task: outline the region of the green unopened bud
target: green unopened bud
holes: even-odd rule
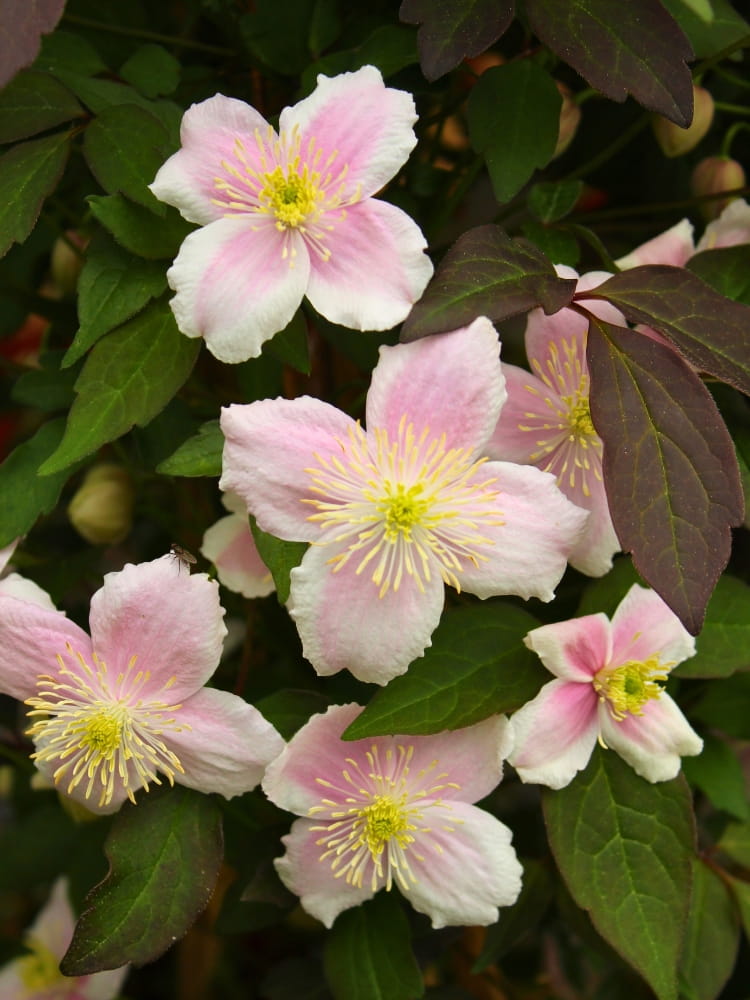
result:
[[[554,81],[562,97],[562,104],[560,112],[558,138],[552,159],[559,157],[568,147],[576,134],[581,118],[581,110],[579,106],[572,98],[570,88],[558,81]]]
[[[728,157],[714,156],[702,160],[695,168],[691,177],[691,189],[694,195],[699,196],[712,195],[741,188],[746,184],[745,172],[740,163]],[[700,209],[705,218],[710,220],[718,216],[733,198],[716,198],[702,203]]]
[[[677,157],[690,151],[700,142],[709,130],[714,116],[714,102],[711,94],[701,86],[693,86],[694,112],[692,122],[687,128],[683,128],[663,116],[655,115],[652,120],[652,126],[655,137],[663,153],[668,157]]]
[[[123,540],[129,532],[132,524],[134,497],[133,484],[126,470],[120,466],[110,463],[104,463],[90,469],[68,507],[68,516],[75,529],[85,540],[93,544],[115,544]]]
[[[87,240],[75,231],[70,230],[65,233],[65,238],[58,237],[53,244],[50,261],[50,271],[56,293],[62,298],[71,298],[76,294],[78,280],[83,264],[83,257],[81,252],[77,252],[75,247],[82,251],[86,244]]]

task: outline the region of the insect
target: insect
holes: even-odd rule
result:
[[[195,556],[183,547],[173,542],[170,547],[171,554],[178,562],[180,566],[185,565],[188,569],[188,573],[191,564],[195,564],[197,560]]]

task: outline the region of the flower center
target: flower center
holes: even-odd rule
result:
[[[387,796],[376,796],[371,804],[359,810],[355,825],[361,828],[362,834],[373,859],[377,859],[382,852],[387,842],[394,837],[402,848],[406,846],[415,839],[407,832],[416,829],[409,821],[409,814],[405,807],[405,795],[399,801]]]
[[[75,985],[75,981],[63,976],[59,969],[59,960],[46,945],[31,936],[25,942],[33,953],[21,958],[18,962],[18,975],[29,996],[33,996],[66,982],[71,986]]]
[[[496,480],[478,477],[485,459],[475,460],[472,450],[446,448],[445,434],[435,439],[426,427],[419,435],[403,415],[394,441],[382,427],[367,435],[358,424],[349,429],[348,441],[340,441],[341,453],[325,459],[315,454],[319,467],[306,469],[312,480],[311,492],[322,498],[302,500],[317,509],[308,519],[318,522],[327,535],[319,544],[336,544],[340,551],[329,560],[335,573],[351,560],[357,561],[356,575],[368,570],[381,598],[390,590],[397,592],[406,576],[422,591],[436,572],[446,582],[460,591],[459,574],[467,562],[475,565],[489,557],[483,551],[495,544],[487,529],[504,524],[497,502],[499,491],[493,487]]]
[[[149,671],[135,671],[136,657],[131,658],[125,671],[114,678],[108,676],[106,665],[93,654],[93,666],[68,644],[68,656],[74,658],[74,669],[70,669],[62,655],[57,657],[60,670],[56,676],[43,675],[37,680],[38,695],[27,700],[30,707],[29,717],[35,720],[28,731],[36,744],[35,760],[56,766],[52,776],[55,784],[65,783],[64,791],[70,795],[79,784],[85,783],[85,799],[98,795],[98,807],[110,805],[116,788],[124,791],[134,803],[134,786],[148,790],[150,782],[161,784],[158,774],[164,774],[172,785],[176,773],[185,773],[178,758],[160,739],[165,730],[179,732],[189,727],[174,716],[182,706],[143,697],[143,689],[150,681]],[[161,690],[166,691],[175,682],[173,677]]]
[[[658,698],[662,691],[661,683],[666,681],[670,665],[661,665],[657,654],[644,661],[630,661],[616,668],[604,668],[595,675],[593,683],[601,701],[606,701],[611,715],[615,721],[622,721],[629,715],[643,715],[643,706],[650,700]]]
[[[316,212],[321,193],[311,179],[306,166],[302,176],[294,172],[285,173],[279,166],[271,172],[263,175],[264,185],[259,194],[259,199],[275,217],[278,229],[299,228]]]

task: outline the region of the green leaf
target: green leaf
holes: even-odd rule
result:
[[[485,315],[495,322],[540,306],[548,316],[570,303],[575,287],[575,279],[558,278],[551,262],[536,248],[522,240],[513,240],[497,226],[485,225],[465,232],[448,252],[419,302],[415,305],[403,326],[401,340],[407,342],[435,333],[447,332],[468,324],[479,315]]]
[[[735,878],[727,877],[730,888],[734,895],[739,910],[739,914],[744,930],[746,938],[750,941],[750,884]]]
[[[569,180],[565,181],[536,183],[531,189],[528,196],[528,205],[531,212],[542,222],[549,223],[557,221],[565,217],[572,212],[579,200],[583,189],[583,182],[579,180]]]
[[[0,494],[4,498],[0,508],[0,548],[27,533],[40,515],[48,513],[56,506],[63,486],[75,469],[67,468],[52,476],[39,476],[38,469],[56,450],[63,436],[65,421],[61,418],[42,425],[30,439],[17,446],[0,465]]]
[[[78,281],[78,308],[80,327],[64,358],[64,367],[68,367],[80,358],[104,335],[142,310],[151,299],[160,295],[167,287],[165,266],[161,263],[145,261],[126,252],[104,234],[99,234],[88,248],[84,265]]]
[[[142,794],[137,806],[126,804],[117,816],[105,844],[110,870],[105,880],[89,893],[69,947],[61,963],[61,971],[67,976],[82,976],[132,963],[138,967],[157,958],[185,933],[208,903],[218,876],[223,854],[221,813],[214,799],[178,785],[166,792]]]
[[[614,558],[613,569],[603,577],[591,581],[584,587],[579,604],[576,610],[576,617],[580,617],[601,612],[612,618],[618,606],[631,586],[635,583],[643,584],[630,558],[623,556]]]
[[[718,843],[718,848],[745,868],[750,868],[750,823],[730,823]]]
[[[528,219],[522,225],[523,234],[539,251],[556,264],[564,264],[574,268],[578,263],[581,255],[580,246],[577,237],[565,228],[544,225],[533,219]]]
[[[180,216],[176,209],[168,207],[163,217],[158,217],[144,207],[133,203],[120,194],[106,196],[90,196],[87,200],[93,214],[122,247],[138,256],[150,259],[174,258],[185,238],[196,227]]]
[[[250,515],[250,525],[257,548],[261,558],[272,574],[278,599],[281,604],[285,604],[289,597],[290,583],[290,573],[293,568],[299,565],[307,548],[307,542],[292,542],[279,539],[259,528],[254,518]]]
[[[313,0],[288,0],[282,5],[276,0],[257,0],[253,5],[253,12],[240,17],[240,37],[250,53],[268,67],[283,75],[297,75],[307,66],[309,59],[308,41],[313,13]]]
[[[661,1000],[677,1000],[677,968],[690,899],[694,833],[690,793],[684,779],[651,784],[638,777],[615,753],[597,747],[587,768],[564,789],[543,793],[543,806],[549,841],[560,871],[577,905],[588,911],[596,930],[643,976]]]
[[[96,343],[88,357],[75,386],[77,397],[70,412],[64,438],[56,452],[44,464],[43,475],[55,473],[125,433],[135,424],[144,426],[165,407],[189,376],[200,347],[200,341],[187,338],[179,332],[168,304],[160,299]]]
[[[625,4],[618,0],[568,0],[564,4],[556,0],[526,0],[525,9],[532,31],[556,54],[579,73],[589,84],[614,101],[623,102],[629,94],[647,109],[660,113],[682,127],[689,125],[692,119],[693,97],[691,74],[686,62],[692,58],[691,46],[679,26],[658,0],[630,0]]]
[[[0,157],[0,256],[4,255],[13,243],[22,243],[28,236],[36,224],[43,202],[55,187],[63,172],[69,154],[70,138],[65,132],[17,145]]]
[[[502,958],[521,936],[538,927],[539,923],[553,897],[553,883],[548,869],[535,860],[524,860],[523,865],[523,879],[521,892],[517,900],[512,906],[501,909],[499,921],[487,929],[482,950],[474,965],[473,972],[479,973]]]
[[[83,38],[75,34],[58,29],[52,34],[44,37],[39,55],[34,65],[35,69],[47,71],[55,75],[60,71],[71,71],[83,75],[93,76],[98,73],[107,71],[107,67],[94,47]]]
[[[407,66],[417,63],[418,59],[414,34],[413,30],[392,24],[383,24],[374,29],[359,45],[327,54],[310,65],[303,73],[301,79],[301,92],[306,95],[312,92],[316,85],[318,73],[323,73],[330,76],[349,71],[354,71],[366,65],[375,65],[386,79]]]
[[[707,607],[705,623],[696,640],[696,655],[675,668],[674,674],[681,677],[705,678],[714,677],[726,677],[736,672],[750,670],[750,587],[739,579],[724,574],[719,580]]]
[[[0,143],[8,143],[34,135],[83,115],[84,111],[71,92],[51,75],[41,72],[28,70],[20,73],[13,80],[0,94]]]
[[[75,370],[62,371],[50,364],[44,367],[27,371],[18,378],[11,392],[11,397],[14,402],[45,412],[51,412],[69,408],[74,398],[74,384],[78,374]]]
[[[154,114],[156,113],[156,103],[142,96],[134,87],[109,79],[93,78],[85,75],[78,71],[59,70],[57,76],[79,99],[93,114],[98,115],[113,106],[126,104],[138,106],[145,111]]]
[[[326,977],[334,1000],[413,1000],[424,995],[424,983],[411,948],[409,924],[395,895],[382,891],[371,900],[340,915],[326,938],[324,948],[324,965]]]
[[[528,58],[488,69],[480,77],[470,94],[468,104],[469,135],[474,149],[484,155],[496,198],[501,204],[510,200],[532,176],[536,168],[546,165],[553,156],[557,141],[562,97],[554,81],[547,71]]]
[[[514,711],[535,696],[549,676],[537,658],[523,643],[523,637],[540,623],[525,611],[504,601],[487,601],[480,605],[465,606],[446,612],[432,637],[432,644],[421,658],[412,663],[407,673],[395,679],[376,693],[365,709],[343,734],[344,739],[356,739],[390,733],[427,734],[465,727],[498,713]]]
[[[691,716],[708,726],[716,729],[728,736],[740,739],[750,739],[750,674],[742,673],[727,678],[715,680],[705,688],[705,692],[700,699],[691,709]]]
[[[266,720],[272,724],[286,741],[290,740],[302,726],[308,722],[312,715],[325,712],[330,703],[324,695],[314,691],[299,689],[281,689],[257,701],[256,706]]]
[[[511,24],[514,13],[514,0],[403,0],[399,13],[400,19],[407,23],[421,25],[417,35],[421,68],[428,81],[432,82],[460,64],[464,59],[480,55],[502,36]]]
[[[135,87],[147,98],[152,98],[173,93],[179,84],[181,68],[179,61],[160,45],[149,43],[138,48],[121,67],[119,76]]]
[[[699,633],[709,598],[730,554],[731,526],[742,521],[744,506],[733,444],[712,397],[700,379],[674,350],[635,331],[611,325],[592,317],[586,346],[591,380],[590,402],[592,421],[604,444],[603,471],[611,515],[623,551],[631,552],[637,571],[674,611],[691,634]]]
[[[740,931],[738,918],[729,889],[723,880],[701,860],[695,859],[693,865],[693,893],[679,973],[681,996],[686,1000],[715,1000],[723,988],[733,969],[739,944]]]
[[[739,245],[701,251],[688,260],[686,267],[720,294],[735,301],[750,305],[750,245],[746,243]]]
[[[120,104],[103,109],[86,129],[84,140],[84,156],[89,167],[99,183],[109,194],[122,193],[137,203],[163,215],[167,208],[147,189],[169,153],[167,131],[157,118],[133,104]]]
[[[167,458],[156,467],[157,472],[164,475],[191,477],[220,477],[222,470],[222,456],[224,439],[218,419],[203,423],[196,434],[186,440]]]
[[[744,774],[739,760],[728,744],[712,733],[708,732],[703,736],[704,744],[702,752],[697,756],[683,759],[683,770],[691,786],[699,788],[708,798],[716,809],[723,810],[741,820],[750,820],[750,809],[745,792]]]
[[[750,33],[750,24],[740,16],[728,0],[711,0],[714,17],[709,25],[697,14],[687,9],[688,0],[662,0],[663,4],[676,19],[687,36],[694,50],[695,57],[700,59],[710,57],[726,48],[736,44]]]
[[[750,355],[747,349],[747,331],[750,326],[750,307],[721,296],[688,269],[668,266],[649,265],[633,268],[615,275],[585,296],[595,298],[604,298],[615,304],[631,322],[642,323],[659,330],[673,342],[695,368],[708,373],[750,395]]]
[[[276,334],[268,343],[267,352],[282,363],[289,366],[306,375],[310,374],[311,368],[306,320],[302,310],[298,310],[285,329]]]

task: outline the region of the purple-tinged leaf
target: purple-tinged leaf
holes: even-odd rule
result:
[[[105,844],[105,852],[110,862],[110,869],[105,879],[88,894],[69,949],[60,964],[64,975],[82,976],[128,964],[142,965],[158,957],[186,932],[208,903],[218,875],[223,856],[223,841],[220,810],[214,799],[178,785],[166,792],[142,795],[137,806],[126,804],[116,818]]]
[[[401,340],[409,342],[431,334],[450,331],[469,324],[481,314],[497,322],[541,305],[546,314],[557,312],[570,302],[576,286],[575,279],[559,278],[549,260],[537,248],[523,240],[513,240],[498,226],[486,225],[465,232],[446,255],[420,301],[415,305],[403,326]]]
[[[694,367],[750,395],[750,307],[724,297],[687,269],[663,265],[649,265],[630,269],[614,276],[585,296],[607,299],[618,307],[631,322],[641,323],[659,330],[672,341]]]
[[[514,16],[514,0],[403,0],[399,14],[401,21],[412,24],[420,24],[417,39],[422,70],[427,80],[432,82],[461,63],[464,58],[477,56],[483,52],[505,33]]]
[[[630,94],[646,108],[659,113],[683,127],[691,124],[693,109],[693,94],[691,73],[685,62],[693,57],[690,43],[680,27],[658,0],[565,0],[526,0],[526,12],[531,28],[543,42],[593,86],[610,99],[621,102]]]
[[[630,551],[639,574],[667,603],[693,635],[700,631],[710,595],[730,555],[731,526],[740,523],[745,511],[733,443],[707,388],[677,352],[633,330],[610,325],[592,317],[586,344],[591,381],[590,400],[592,420],[604,443],[603,469],[611,515],[623,551]]]
[[[0,22],[0,87],[5,86],[19,70],[31,64],[39,52],[42,34],[47,34],[54,29],[62,15],[66,0],[3,0]]]

